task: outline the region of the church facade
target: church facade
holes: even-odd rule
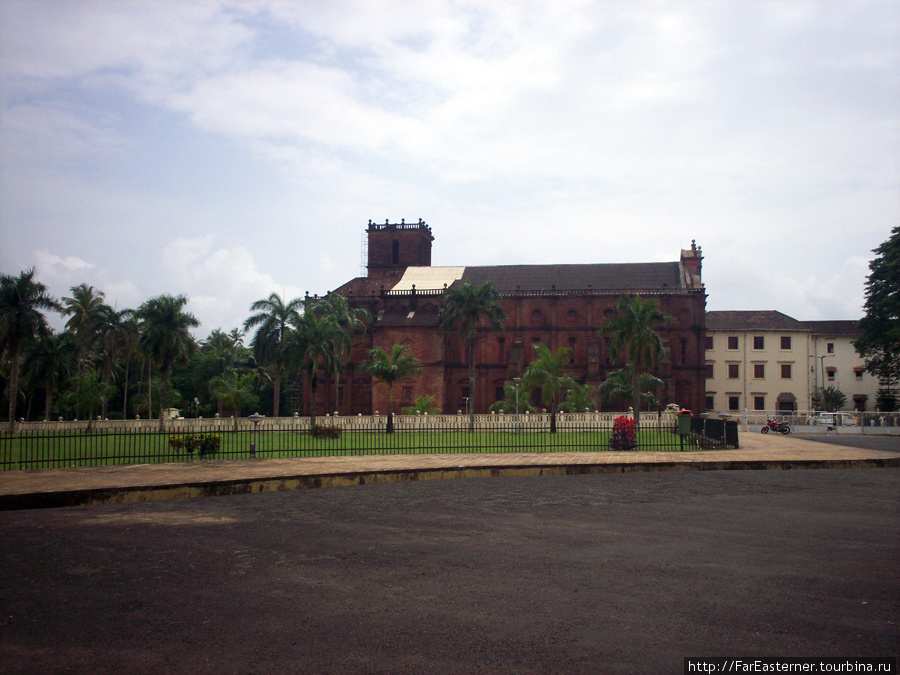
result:
[[[657,328],[666,345],[666,355],[655,373],[665,383],[658,395],[661,405],[676,403],[697,413],[705,409],[705,322],[706,292],[701,280],[702,251],[694,245],[682,251],[677,261],[656,263],[577,264],[436,267],[431,265],[432,231],[422,220],[416,223],[368,223],[367,275],[351,280],[332,292],[345,296],[352,307],[367,309],[373,318],[364,335],[357,334],[349,365],[339,382],[323,385],[319,413],[330,412],[336,399],[340,415],[387,411],[387,390],[376,386],[361,367],[373,346],[390,351],[395,343],[409,344],[409,351],[422,363],[422,374],[394,385],[395,412],[412,403],[416,396],[430,395],[442,413],[457,413],[473,405],[475,413],[484,413],[491,404],[503,398],[504,383],[521,375],[535,355],[533,343],[543,343],[554,351],[564,346],[571,351],[566,373],[579,382],[598,386],[610,372],[622,366],[609,352],[609,337],[600,333],[601,326],[614,314],[619,297],[628,294],[653,298],[676,322]],[[466,348],[457,334],[445,334],[439,327],[443,293],[449,288],[468,281],[477,286],[490,280],[507,315],[503,332],[495,332],[486,325],[479,329],[475,347],[476,381],[470,384]]]

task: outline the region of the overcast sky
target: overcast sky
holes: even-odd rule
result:
[[[0,270],[11,275],[32,266],[57,297],[83,281],[106,292],[109,304],[130,308],[159,293],[184,294],[203,325],[197,335],[241,325],[252,302],[274,291],[289,297],[326,292],[360,274],[361,240],[367,221],[426,220],[434,232],[433,265],[466,265],[671,261],[695,239],[703,254],[709,310],[776,309],[801,320],[860,318],[870,253],[900,221],[900,2],[692,2],[560,1],[180,2],[3,0],[0,4]]]

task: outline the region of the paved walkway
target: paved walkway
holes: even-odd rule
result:
[[[749,434],[742,434],[740,450],[681,452],[566,452],[402,455],[214,461],[45,470],[8,471],[0,473],[0,510],[40,508],[109,503],[127,503],[208,496],[437,479],[622,472],[748,469],[794,469],[900,467],[900,451],[870,450],[820,443],[791,436]]]

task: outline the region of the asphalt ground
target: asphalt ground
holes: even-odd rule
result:
[[[707,471],[632,473],[411,482],[132,504],[0,512],[0,673],[682,673],[684,656],[897,657],[900,644],[900,468],[787,471]]]

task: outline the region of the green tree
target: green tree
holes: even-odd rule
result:
[[[417,359],[406,352],[408,345],[394,343],[390,355],[381,348],[377,347],[369,351],[370,359],[363,366],[364,370],[373,376],[380,383],[388,387],[389,399],[387,426],[386,433],[393,433],[394,429],[393,418],[393,386],[396,381],[418,374],[422,369]]]
[[[477,408],[476,394],[477,390],[476,382],[475,355],[479,323],[487,321],[493,330],[502,331],[507,312],[499,305],[500,297],[489,281],[477,287],[468,282],[464,282],[458,286],[449,288],[444,294],[440,314],[441,328],[447,333],[456,332],[464,343],[468,357],[470,409],[469,431],[474,431],[474,413]]]
[[[328,364],[328,360],[334,353],[334,341],[341,340],[342,330],[331,317],[318,317],[311,311],[305,311],[294,322],[287,349],[289,364],[296,366],[307,376],[310,386],[311,394],[308,411],[312,425],[314,427],[318,400],[317,394],[319,381],[318,373],[321,360]]]
[[[67,329],[74,334],[80,350],[79,359],[79,369],[87,368],[94,355],[93,350],[100,336],[100,326],[104,321],[106,313],[110,308],[104,303],[105,293],[83,283],[70,288],[72,295],[61,299],[65,315],[69,317],[65,325]]]
[[[566,392],[566,396],[560,405],[560,411],[571,413],[582,413],[588,411],[596,411],[598,407],[595,399],[596,391],[595,387],[577,383]]]
[[[651,371],[663,356],[664,348],[662,339],[655,329],[658,324],[675,322],[673,317],[661,311],[655,301],[649,299],[645,301],[638,296],[622,296],[618,302],[616,315],[608,320],[601,329],[602,333],[611,335],[610,349],[614,357],[624,356],[626,362],[632,366],[632,404],[636,429],[640,426],[641,373]]]
[[[836,412],[842,409],[846,403],[847,399],[845,395],[836,386],[830,386],[823,389],[817,388],[812,397],[813,406],[818,410],[823,410],[827,412]]]
[[[163,429],[165,424],[163,412],[167,407],[168,399],[169,375],[173,364],[185,362],[195,346],[195,342],[188,329],[200,326],[200,322],[191,314],[183,311],[188,301],[185,296],[160,295],[144,302],[136,312],[141,324],[140,343],[141,347],[151,360],[157,364],[160,380],[160,428]]]
[[[250,344],[259,365],[272,365],[273,371],[272,375],[274,384],[273,401],[273,416],[278,417],[281,392],[282,373],[285,360],[285,349],[289,341],[288,337],[293,325],[299,321],[304,299],[296,298],[286,303],[277,293],[272,293],[268,298],[259,300],[253,303],[250,308],[255,313],[246,320],[243,327],[246,332],[256,326],[257,330]]]
[[[95,414],[104,404],[112,394],[114,390],[112,386],[101,381],[96,370],[92,368],[78,373],[71,379],[69,397],[71,403],[78,409],[86,411],[88,422],[87,431],[91,432]]]
[[[96,327],[99,339],[100,379],[105,384],[111,383],[119,366],[120,353],[127,351],[137,338],[137,326],[133,319],[134,312],[130,309],[118,310],[104,304],[100,309]],[[108,401],[104,400],[102,407],[101,415],[106,418]]]
[[[339,327],[340,331],[335,333],[330,352],[327,356],[328,367],[333,377],[334,385],[334,409],[338,410],[339,400],[339,383],[340,375],[346,367],[353,341],[353,333],[357,331],[365,333],[366,323],[371,321],[371,315],[367,310],[360,308],[351,308],[346,297],[335,293],[331,293],[313,304],[313,312],[318,316],[329,319]],[[352,390],[352,386],[348,386],[348,397]]]
[[[563,373],[563,368],[568,362],[570,349],[564,347],[559,349],[554,353],[545,345],[538,343],[534,345],[536,352],[536,357],[525,369],[522,380],[526,387],[530,390],[540,389],[542,403],[551,411],[551,420],[550,433],[556,433],[557,415],[563,394],[568,390],[578,386],[574,380]]]
[[[431,415],[439,414],[440,410],[434,403],[435,397],[432,395],[420,395],[415,397],[412,405],[403,409],[402,413],[405,415],[414,415],[418,414],[422,415],[426,414]]]
[[[853,342],[857,352],[864,361],[867,371],[878,377],[882,389],[886,389],[895,399],[900,373],[900,226],[894,226],[889,238],[873,251],[876,255],[869,265],[870,273],[866,282],[864,316],[858,324],[863,334]]]
[[[607,404],[620,400],[629,401],[634,407],[634,369],[630,364],[624,368],[611,372],[601,384],[599,390],[603,402]],[[641,373],[638,378],[638,389],[640,400],[649,408],[658,407],[659,404],[653,392],[663,386],[663,381],[649,373]]]
[[[43,390],[45,398],[44,405],[44,419],[50,420],[52,413],[54,395],[62,390],[64,385],[73,374],[78,351],[74,335],[69,332],[55,333],[51,331],[37,340],[28,350],[23,361],[23,371],[28,379]]]
[[[236,371],[231,371],[211,379],[210,384],[211,393],[219,400],[231,407],[234,413],[234,428],[237,429],[239,416],[242,408],[246,405],[254,404],[258,399],[253,393],[254,375],[250,373],[242,374]]]
[[[514,414],[528,412],[535,412],[536,409],[529,399],[529,392],[520,378],[504,382],[504,399],[496,402],[489,407],[489,412],[493,412],[509,414]]]
[[[36,272],[34,267],[15,276],[0,273],[0,356],[5,355],[10,363],[8,420],[11,432],[15,430],[16,403],[19,389],[19,377],[21,350],[23,344],[42,335],[46,334],[48,327],[44,311],[62,312],[62,307],[58,301],[48,294],[46,286],[35,280]]]

